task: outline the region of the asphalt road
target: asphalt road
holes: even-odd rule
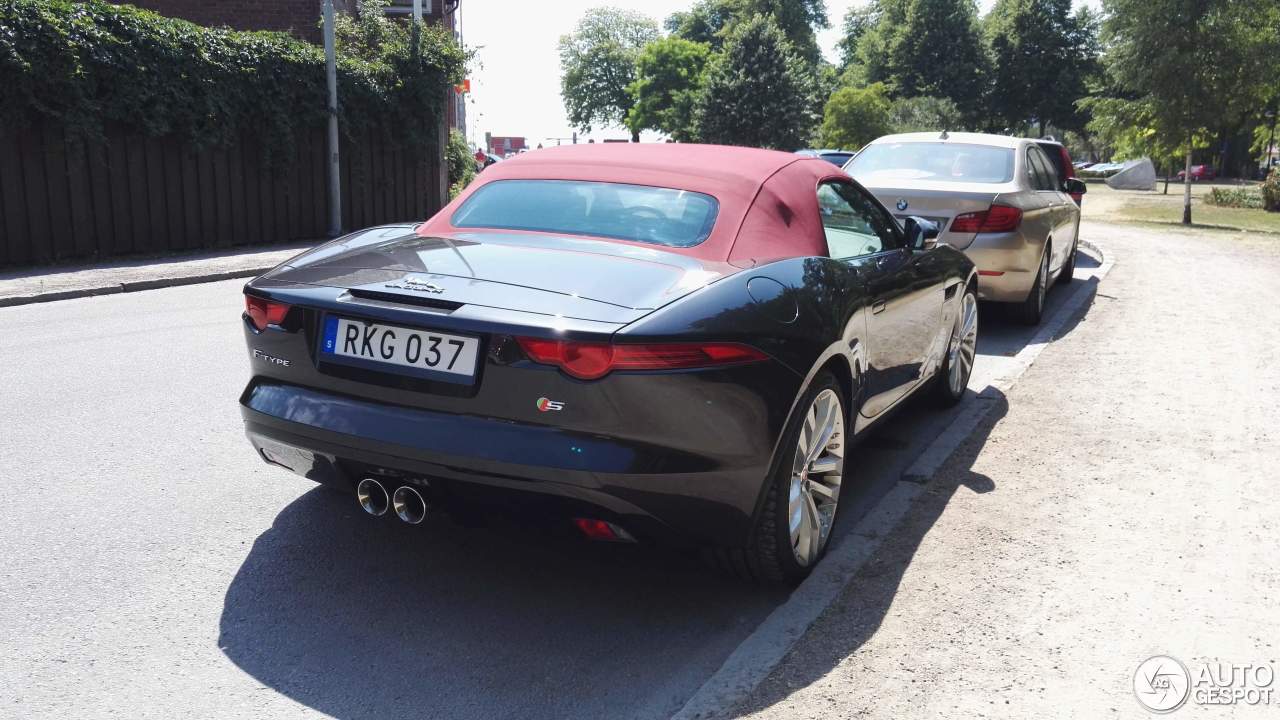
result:
[[[744,584],[706,571],[695,559],[632,547],[600,546],[514,527],[463,527],[441,518],[419,528],[362,514],[355,502],[260,462],[243,437],[236,401],[249,372],[240,330],[240,280],[0,310],[0,405],[6,419],[0,437],[0,461],[10,489],[0,520],[0,717],[309,717],[321,713],[340,718],[407,716],[462,718],[660,718],[675,712],[787,593]],[[866,513],[952,417],[918,403],[898,413],[859,448],[856,491],[844,499],[839,534]],[[985,311],[973,387],[979,390],[1034,333]],[[1051,307],[1059,307],[1069,292],[1091,292],[1088,280],[1050,293]]]

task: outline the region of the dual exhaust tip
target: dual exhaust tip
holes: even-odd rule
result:
[[[358,503],[365,512],[378,518],[392,509],[400,520],[413,525],[421,524],[425,519],[430,506],[418,490],[408,485],[401,486],[390,494],[379,480],[372,478],[364,478],[357,484],[356,495]]]

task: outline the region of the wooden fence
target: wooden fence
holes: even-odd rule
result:
[[[154,138],[109,127],[104,142],[86,143],[70,140],[59,127],[37,127],[20,131],[0,130],[0,266],[32,265],[135,254],[163,254],[193,250],[323,239],[328,231],[326,146],[323,128],[300,133],[294,157],[268,168],[261,145],[250,137],[231,147],[196,150],[167,137]],[[343,227],[345,231],[382,223],[425,219],[439,209],[446,193],[441,154],[436,146],[416,154],[375,137],[362,137],[341,146]]]

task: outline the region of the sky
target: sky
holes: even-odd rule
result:
[[[694,0],[555,0],[549,3],[536,3],[525,0],[464,0],[460,4],[460,26],[465,44],[478,52],[470,74],[473,89],[467,101],[467,135],[473,145],[482,142],[486,131],[498,136],[524,136],[531,147],[556,144],[556,137],[568,144],[572,131],[565,117],[560,92],[560,71],[557,45],[559,37],[571,31],[588,8],[605,5],[640,11],[660,22],[674,11],[687,9]],[[851,6],[864,4],[865,0],[826,0],[832,28],[819,33],[819,42],[827,58],[835,62],[840,20]],[[579,139],[629,139],[629,133],[620,128],[600,128],[589,134],[580,135]],[[979,0],[980,11],[986,12],[996,0]],[[1077,5],[1084,3],[1097,7],[1100,0],[1074,0]],[[647,133],[642,140],[656,139]]]

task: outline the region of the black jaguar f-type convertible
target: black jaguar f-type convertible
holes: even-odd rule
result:
[[[764,150],[678,144],[577,146],[542,150],[496,164],[426,223],[378,227],[353,233],[301,254],[247,284],[244,326],[253,375],[240,400],[248,436],[264,460],[354,494],[367,512],[420,523],[432,507],[502,505],[575,526],[588,538],[613,541],[672,540],[705,548],[725,566],[758,580],[797,581],[812,569],[827,545],[844,486],[857,477],[854,439],[914,392],[929,392],[946,404],[962,398],[974,358],[977,324],[975,269],[962,253],[936,243],[937,228],[918,218],[897,219],[846,174],[823,160]]]

